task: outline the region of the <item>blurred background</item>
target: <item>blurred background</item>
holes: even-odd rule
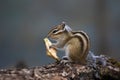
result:
[[[49,31],[52,27],[59,24],[63,21],[64,21],[74,30],[82,30],[89,34],[91,41],[91,51],[95,53],[97,55],[104,54],[120,60],[120,0],[0,0],[0,68],[6,68],[10,67],[22,62],[28,66],[29,67],[44,65],[54,62],[55,61],[47,56],[46,55],[46,51],[45,46],[43,40]],[[59,51],[58,55],[60,56],[64,55],[64,53]]]

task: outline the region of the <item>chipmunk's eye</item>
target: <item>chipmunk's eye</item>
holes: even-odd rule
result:
[[[56,28],[55,31],[54,29],[52,33],[56,33],[58,30]]]

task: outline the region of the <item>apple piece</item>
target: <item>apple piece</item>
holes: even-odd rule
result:
[[[58,61],[60,60],[58,56],[57,55],[57,50],[53,48],[49,48],[52,44],[48,38],[44,38],[44,40],[46,47],[47,50],[46,51],[47,55],[52,58]]]

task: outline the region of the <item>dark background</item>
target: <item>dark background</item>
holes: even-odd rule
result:
[[[0,68],[7,68],[13,66],[14,66],[20,61],[22,61],[26,63],[29,67],[38,66],[54,62],[55,61],[47,56],[46,55],[45,46],[43,40],[47,34],[50,29],[55,25],[59,24],[63,21],[64,21],[74,30],[82,30],[89,34],[91,41],[91,51],[95,53],[96,55],[103,54],[108,55],[117,59],[120,60],[120,0],[0,0]],[[59,56],[64,55],[64,53],[59,53],[58,52]]]

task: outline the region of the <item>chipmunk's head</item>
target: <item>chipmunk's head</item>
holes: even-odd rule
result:
[[[67,25],[63,22],[62,23],[56,26],[52,29],[49,31],[51,32],[49,32],[47,37],[53,39],[54,40],[58,40],[65,37],[66,36],[68,32],[72,31],[72,29]]]

